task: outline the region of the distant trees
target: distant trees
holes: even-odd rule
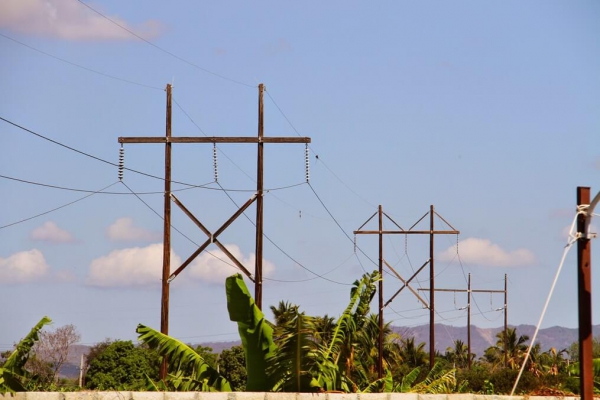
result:
[[[53,331],[44,329],[39,334],[39,339],[35,344],[32,349],[34,356],[29,359],[25,367],[28,371],[37,377],[40,383],[57,383],[60,375],[61,367],[67,362],[69,351],[74,344],[80,341],[81,337],[74,325],[69,324],[58,328]]]
[[[103,390],[141,390],[145,388],[146,376],[157,380],[160,361],[157,354],[141,346],[136,346],[130,341],[115,341],[110,343],[104,342],[98,345],[95,350],[85,377],[85,385],[88,389]]]

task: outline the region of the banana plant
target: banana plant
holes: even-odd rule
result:
[[[457,392],[462,392],[466,388],[467,382],[463,382],[457,389],[457,383],[455,373],[455,369],[444,371],[443,365],[437,361],[429,372],[426,378],[422,381],[416,384],[415,382],[420,372],[420,368],[416,367],[404,377],[401,383],[394,388],[394,392],[400,392],[407,393],[407,392],[427,394],[443,394]]]
[[[44,326],[53,322],[45,315],[32,329],[26,337],[17,344],[16,348],[0,369],[0,393],[22,391],[26,391],[24,381],[27,376],[27,371],[23,368],[29,357],[30,352],[35,343],[39,340],[39,333]]]
[[[144,325],[139,324],[135,332],[139,333],[138,340],[146,344],[160,355],[169,359],[169,375],[167,381],[162,383],[154,383],[148,378],[148,388],[161,389],[170,388],[181,391],[231,391],[231,387],[229,383],[217,370],[212,367],[197,353],[189,346],[182,342]],[[188,371],[192,370],[191,375],[184,375],[183,371]]]
[[[227,306],[229,315],[231,321],[237,322],[238,330],[244,350],[246,361],[246,369],[248,374],[246,391],[268,391],[272,389],[274,383],[267,373],[268,360],[274,356],[277,348],[273,341],[273,329],[267,321],[264,315],[255,302],[240,274],[235,274],[226,279]]]

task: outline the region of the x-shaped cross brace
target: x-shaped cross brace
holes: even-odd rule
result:
[[[429,308],[429,305],[427,303],[409,284],[421,271],[428,263],[429,265],[430,260],[427,260],[408,280],[404,280],[387,262],[388,261],[383,260],[388,267],[403,283],[402,287],[385,303],[384,307],[391,303],[396,296],[406,287],[421,301],[426,308]]]
[[[252,204],[257,199],[257,194],[255,194],[234,214],[216,231],[212,233],[171,193],[171,198],[194,223],[209,237],[192,255],[191,254],[188,258],[178,269],[171,274],[168,280],[169,283],[181,272],[203,251],[212,243],[218,246],[221,251],[251,280],[254,282],[252,275],[236,258],[217,238],[220,234]]]

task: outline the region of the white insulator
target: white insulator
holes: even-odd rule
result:
[[[214,174],[214,178],[215,182],[218,182],[218,163],[217,152],[216,143],[213,143],[213,160]]]
[[[305,151],[305,168],[306,182],[309,182],[310,178],[310,157],[308,144],[306,144]]]
[[[122,181],[124,169],[124,148],[122,144],[121,147],[119,151],[119,157],[118,176],[119,180]]]

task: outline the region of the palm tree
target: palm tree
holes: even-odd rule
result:
[[[508,328],[506,332],[504,331],[499,332],[496,336],[498,339],[496,345],[486,349],[484,354],[483,359],[493,365],[494,369],[500,365],[503,364],[512,369],[519,369],[523,360],[528,347],[525,343],[530,339],[527,335],[521,335],[517,337],[516,328]]]
[[[543,366],[549,375],[556,376],[563,371],[567,364],[567,359],[563,356],[567,354],[567,350],[563,349],[559,351],[555,348],[551,347],[548,351],[542,354],[543,360]]]
[[[410,338],[406,338],[401,340],[400,349],[400,357],[406,364],[412,368],[414,368],[426,365],[428,356],[424,349],[426,343],[422,342],[415,346],[415,341],[414,336]]]
[[[455,366],[455,368],[466,368],[468,365],[469,357],[472,357],[472,355],[468,354],[468,346],[462,341],[458,339],[454,341],[454,348],[448,347],[446,350],[445,358]]]

